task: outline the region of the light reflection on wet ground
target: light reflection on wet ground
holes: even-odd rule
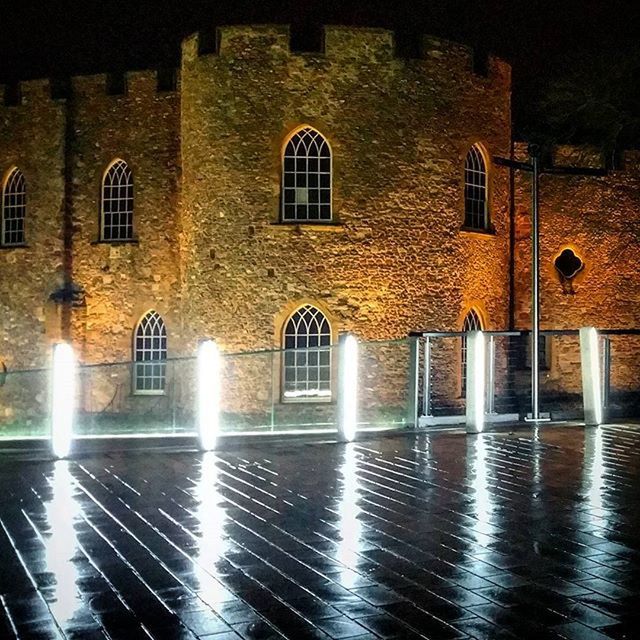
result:
[[[373,438],[348,445],[254,443],[217,453],[130,452],[86,456],[70,461],[29,460],[8,454],[0,458],[0,639],[9,638],[294,638],[640,638],[640,429],[610,426],[593,429],[554,427],[470,436],[448,433],[412,434]]]

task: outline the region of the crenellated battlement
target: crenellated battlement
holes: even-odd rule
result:
[[[471,71],[473,67],[473,49],[468,46],[433,36],[425,35],[422,39],[422,58],[434,63],[447,65],[453,68],[463,69],[467,71]]]
[[[63,100],[73,95],[84,99],[105,96],[126,96],[140,98],[148,98],[168,93],[176,93],[179,89],[179,73],[175,70],[138,70],[125,72],[121,74],[99,74],[75,76],[67,79],[41,79],[22,81],[12,85],[0,85],[0,106],[12,108],[31,106],[45,102]]]
[[[619,172],[640,173],[640,150],[623,150],[612,167],[612,163],[607,161],[604,150],[596,146],[590,145],[559,145],[554,148],[553,159],[554,164],[558,166],[579,166],[600,169],[608,169],[612,172]]]
[[[348,27],[329,25],[324,27],[322,50],[314,53],[297,53],[292,51],[289,25],[223,25],[215,30],[215,38],[204,32],[191,35],[182,41],[182,63],[188,64],[202,57],[212,56],[237,59],[284,59],[290,57],[315,57],[345,64],[380,64],[397,59],[394,32],[379,28]],[[75,76],[67,79],[41,79],[22,81],[12,85],[0,85],[0,106],[12,108],[31,105],[51,100],[63,100],[73,95],[86,99],[104,96],[147,97],[179,91],[180,79],[178,70],[150,70],[143,70]],[[446,69],[452,74],[474,74],[474,52],[470,47],[432,36],[422,38],[420,59],[429,67]],[[510,82],[510,64],[490,55],[486,65],[488,77],[495,81]]]
[[[12,85],[0,85],[0,94],[2,97],[2,105],[10,107],[18,107],[24,105],[29,105],[51,99],[51,82],[47,79],[38,79],[36,80],[23,81]]]
[[[334,59],[349,59],[360,60],[365,59],[373,61],[384,61],[391,60],[395,55],[395,41],[393,32],[383,29],[366,28],[358,29],[336,26],[325,26],[324,31],[324,54],[328,57]]]
[[[311,53],[298,53],[292,50],[290,28],[284,25],[219,26],[215,31],[215,38],[206,32],[195,33],[182,42],[182,62],[188,64],[200,57],[213,56],[252,59],[294,56],[316,56],[332,61],[381,63],[398,59],[394,32],[380,28],[347,27],[327,24],[323,29],[322,51]],[[433,66],[445,67],[455,73],[474,74],[474,59],[474,49],[465,45],[432,36],[423,36],[419,59]],[[509,82],[511,70],[509,63],[490,55],[486,64],[487,76]]]
[[[547,165],[550,161],[554,167],[581,167],[585,168],[607,170],[611,172],[629,172],[638,173],[640,169],[640,150],[623,150],[614,168],[607,160],[604,150],[598,146],[586,144],[558,144],[552,148],[547,159]],[[528,146],[526,142],[519,141],[513,143],[514,158],[519,161],[528,161]]]

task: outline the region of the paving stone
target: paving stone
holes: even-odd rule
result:
[[[241,443],[217,453],[147,451],[89,455],[70,461],[22,460],[3,452],[0,467],[0,550],[4,568],[0,576],[0,637],[55,638],[61,629],[68,638],[276,639],[441,638],[597,639],[633,637],[640,620],[640,428],[610,426],[595,431],[572,427],[540,429],[536,435],[527,428],[474,435],[440,432],[374,437],[350,444]]]

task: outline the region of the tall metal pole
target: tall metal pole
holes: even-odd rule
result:
[[[539,177],[541,173],[539,163],[540,150],[538,145],[530,144],[528,150],[531,162],[523,162],[508,158],[494,156],[493,160],[494,164],[532,173],[532,213],[531,246],[532,277],[531,320],[532,327],[531,362],[531,414],[525,419],[535,421],[541,421],[539,407],[539,358],[540,352],[539,343],[540,327],[539,254]],[[585,167],[552,167],[546,169],[544,173],[562,175],[604,176],[608,175],[608,170]],[[513,261],[513,246],[511,255]]]
[[[540,419],[539,410],[539,343],[540,321],[539,276],[539,148],[535,145],[530,145],[528,150],[532,161],[532,219],[531,242],[532,279],[531,320],[532,324],[531,365],[531,419],[535,421]]]

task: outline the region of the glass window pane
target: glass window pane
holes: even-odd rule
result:
[[[330,345],[331,335],[329,323],[320,310],[310,305],[305,305],[296,311],[289,319],[284,330],[284,344],[286,349],[295,344],[297,351],[286,351],[283,360],[284,369],[283,373],[284,389],[285,397],[289,392],[289,397],[294,397],[298,399],[324,397],[330,397],[331,385],[331,349],[319,345]],[[295,386],[295,394],[292,395],[292,385]]]
[[[331,220],[331,199],[330,195],[331,183],[331,164],[329,147],[322,134],[306,126],[292,136],[285,149],[282,168],[283,173],[282,184],[282,219],[287,220],[307,221],[312,220]],[[323,208],[309,207],[309,203],[314,205],[323,202]],[[316,191],[321,185],[323,192]]]

